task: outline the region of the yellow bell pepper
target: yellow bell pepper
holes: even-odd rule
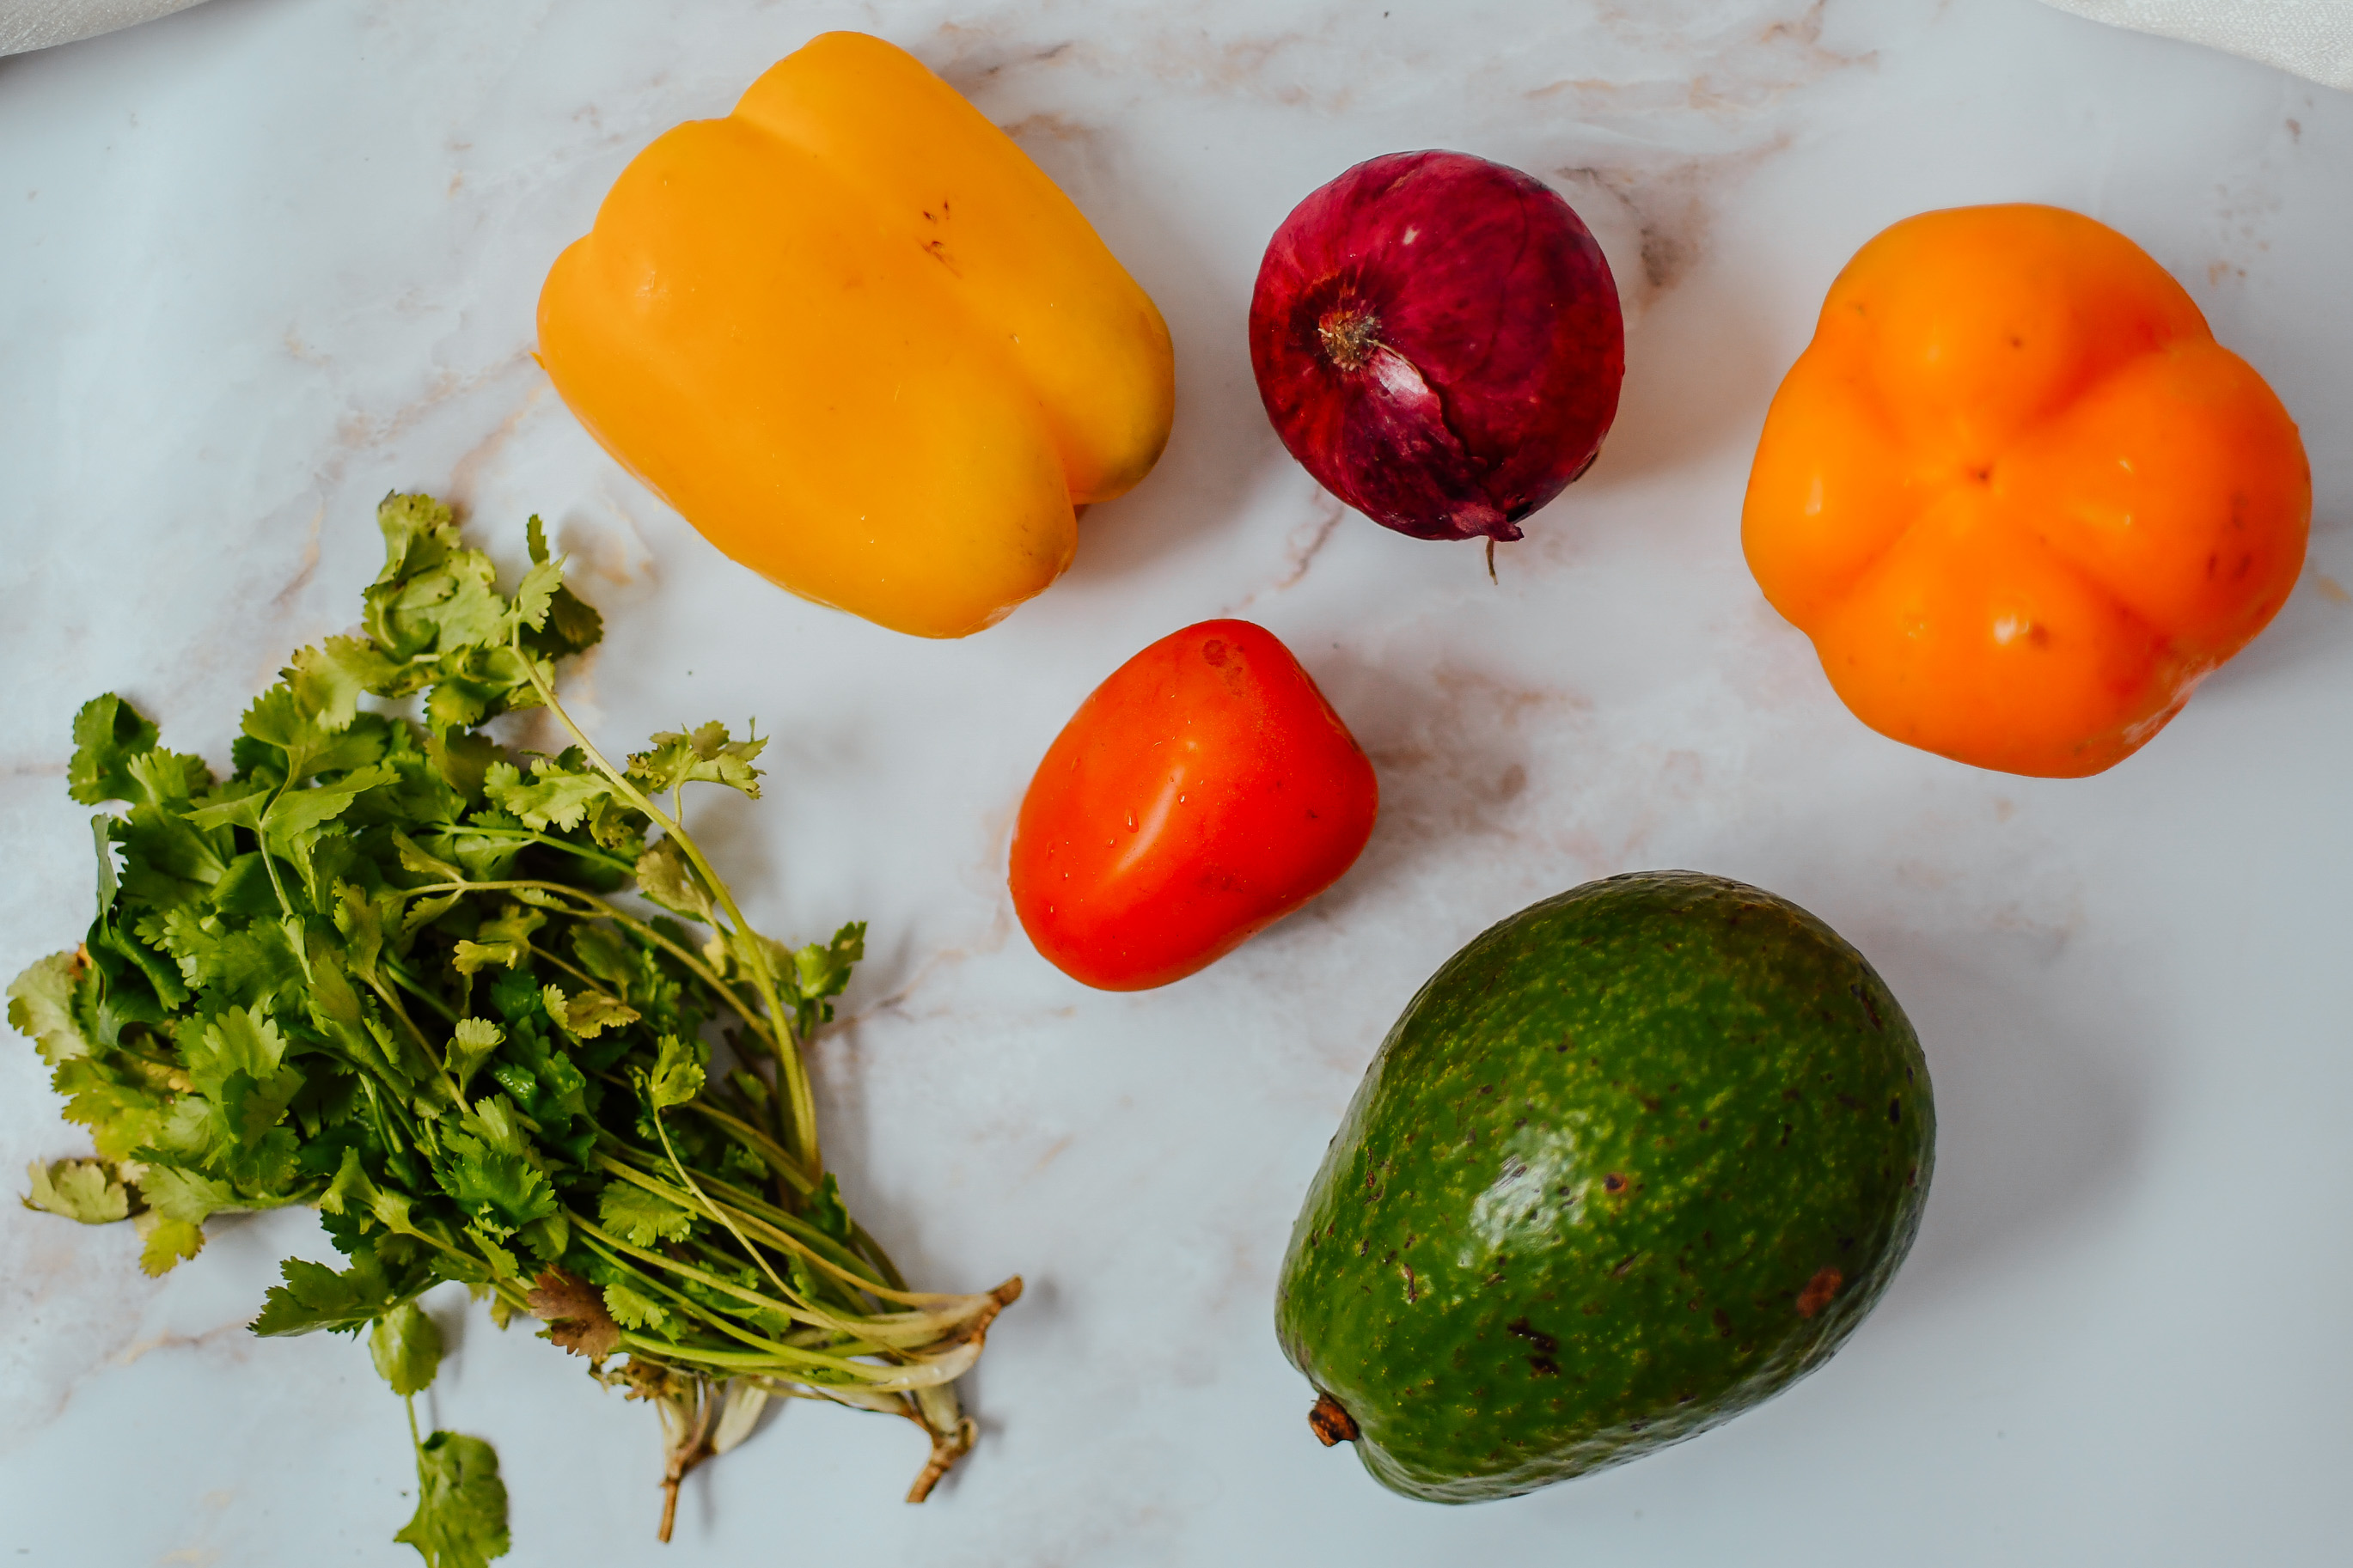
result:
[[[795,593],[916,636],[960,637],[992,625],[1064,571],[1076,547],[1076,508],[1123,494],[1147,473],[1165,446],[1173,410],[1172,350],[1163,318],[1065,195],[997,128],[908,53],[860,33],[822,35],[762,75],[726,118],[682,123],[654,141],[620,174],[589,233],[561,254],[539,298],[540,357],[563,397],[599,443],[723,552]]]

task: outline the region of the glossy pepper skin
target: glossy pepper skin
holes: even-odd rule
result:
[[[989,626],[1050,583],[1072,559],[1077,507],[1121,495],[1150,470],[1166,440],[1173,409],[1172,351],[1163,318],[1064,194],[999,130],[912,56],[871,36],[821,35],[760,77],[726,118],[680,124],[646,147],[616,181],[590,232],[559,257],[539,299],[540,356],[564,399],[599,442],[724,552],[795,593],[916,636],[959,637]]]
[[[1304,669],[1273,633],[1245,620],[1215,620],[1187,627],[1148,647],[1120,668],[1083,702],[1042,759],[1019,812],[1011,855],[1010,887],[1017,913],[1038,952],[1074,979],[1104,990],[1140,990],[1170,984],[1204,967],[1338,880],[1366,844],[1377,812],[1377,784],[1370,763]]]
[[[1742,522],[1746,561],[1772,605],[1811,637],[1837,694],[1882,734],[1968,763],[2038,777],[2091,775],[2131,755],[2179,711],[2197,682],[2253,639],[2283,605],[2302,566],[2311,506],[2309,467],[2295,425],[2259,374],[2220,344],[2180,285],[2128,239],[2088,217],[2046,205],[2011,205],[1936,211],[1902,221],[1864,245],[1831,288],[1814,338],[1773,399],[1752,471]]]

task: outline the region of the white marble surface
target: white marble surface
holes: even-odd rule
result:
[[[771,930],[871,919],[875,951],[818,1065],[829,1148],[857,1205],[917,1277],[964,1289],[1028,1275],[972,1385],[985,1441],[931,1505],[895,1500],[922,1456],[901,1424],[798,1407],[690,1483],[676,1545],[655,1547],[655,1425],[540,1342],[435,1299],[458,1344],[432,1406],[502,1452],[520,1563],[2337,1563],[2353,1526],[2353,1159],[2346,780],[2353,765],[2353,100],[2236,59],[2090,25],[2023,0],[1482,0],[755,4],[749,0],[218,0],[147,26],[0,64],[0,971],[73,941],[90,908],[88,833],[61,781],[72,709],[111,687],[166,718],[166,739],[224,761],[238,709],[295,645],[348,626],[377,557],[371,503],[396,485],[450,495],[510,559],[528,510],[548,515],[612,631],[577,688],[607,735],[752,713],[778,734],[768,800],[711,812],[726,859]],[[1451,1510],[1393,1499],[1305,1431],[1306,1389],[1272,1344],[1271,1281],[1298,1197],[1377,1038],[1426,973],[1475,931],[1531,900],[1601,874],[1667,865],[1739,875],[1806,903],[1873,958],[1919,1026],[1940,1101],[1941,1159],[1920,1245],[1880,1310],[1830,1367],[1764,1409],[1662,1457],[1514,1502]],[[537,281],[630,153],[672,121],[711,112],[815,30],[847,24],[891,36],[942,70],[1060,178],[1166,311],[1179,353],[1179,420],[1164,465],[1134,495],[1089,515],[1072,573],[1001,626],[962,644],[922,644],[794,602],[730,566],[593,447],[529,360]],[[2072,205],[2126,229],[2173,269],[2302,421],[2317,482],[2311,563],[2280,620],[2137,759],[2097,780],[2039,784],[1967,770],[1876,739],[1848,717],[1741,565],[1736,508],[1763,408],[1840,262],[1886,222],[1933,205],[2016,197]],[[1241,327],[1260,247],[1293,201],[1356,159],[1425,144],[1472,150],[1552,178],[1603,237],[1630,321],[1625,405],[1600,462],[1485,579],[1477,552],[1414,542],[1339,512],[1281,452],[1251,392]],[[305,1215],[235,1225],[162,1284],[137,1274],[128,1228],[91,1229],[0,1205],[0,1563],[397,1564],[409,1459],[398,1407],[348,1341],[255,1342],[241,1328],[285,1250],[325,1250]],[[1198,978],[1142,996],[1089,994],[1037,959],[1012,922],[1000,868],[1027,772],[1078,698],[1134,648],[1216,613],[1258,617],[1300,651],[1379,764],[1386,812],[1365,859],[1327,898]],[[77,1148],[29,1048],[0,1037],[0,1180]]]

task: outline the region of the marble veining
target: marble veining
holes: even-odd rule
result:
[[[775,738],[766,800],[711,804],[697,826],[767,928],[800,936],[869,919],[871,955],[814,1059],[829,1152],[856,1204],[913,1276],[960,1289],[1028,1276],[970,1387],[984,1442],[930,1505],[896,1502],[921,1457],[899,1424],[796,1407],[690,1483],[675,1546],[656,1548],[654,1422],[448,1290],[430,1302],[455,1344],[432,1415],[498,1442],[514,1501],[515,1563],[1400,1563],[1495,1558],[1675,1563],[2325,1563],[2345,1539],[2348,1143],[2343,778],[2353,761],[2353,317],[2342,310],[2353,100],[2232,58],[2094,26],[2022,0],[871,0],[213,1],[146,26],[0,64],[0,969],[71,943],[90,909],[87,815],[63,795],[69,716],[88,695],[119,689],[221,764],[240,709],[297,645],[346,627],[378,557],[370,510],[393,487],[440,492],[508,563],[541,512],[609,633],[571,679],[575,713],[620,742],[681,721],[755,717]],[[1644,1463],[1504,1505],[1447,1510],[1392,1499],[1305,1432],[1306,1390],[1272,1345],[1271,1284],[1296,1203],[1379,1036],[1434,965],[1494,919],[1596,875],[1672,865],[1740,876],[1797,900],[1857,942],[1906,1005],[1936,1079],[1943,1145],[1920,1247],[1879,1312],[1830,1367],[1758,1413]],[[1068,189],[1167,314],[1180,362],[1176,437],[1150,481],[1088,516],[1067,578],[978,638],[926,645],[811,608],[735,571],[593,447],[530,359],[537,283],[633,151],[680,118],[720,112],[761,68],[828,26],[899,40],[966,93]],[[2281,619],[2145,753],[2102,779],[2059,784],[1971,772],[1878,740],[1848,717],[1740,563],[1736,513],[1757,424],[1838,267],[1870,233],[1924,207],[2000,198],[2061,202],[2125,228],[2172,270],[2302,423],[2318,497],[2310,565]],[[1459,146],[1553,181],[1598,233],[1629,314],[1625,401],[1599,465],[1497,559],[1391,536],[1330,501],[1282,452],[1251,387],[1241,327],[1261,245],[1293,202],[1355,160],[1412,146]],[[301,1214],[220,1223],[203,1255],[159,1283],[138,1274],[131,1236],[0,1205],[0,1548],[28,1563],[396,1563],[411,1479],[399,1408],[346,1341],[257,1342],[241,1331],[280,1256],[327,1250]],[[1086,993],[1029,950],[1002,885],[1014,814],[1034,761],[1084,692],[1153,637],[1216,614],[1258,618],[1297,650],[1377,762],[1385,809],[1366,857],[1332,893],[1194,980],[1143,996]],[[0,1037],[0,1176],[79,1149],[29,1048]]]

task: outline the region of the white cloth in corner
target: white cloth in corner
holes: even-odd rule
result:
[[[2045,0],[2059,9],[2112,25],[2208,46],[2268,64],[2337,89],[2353,90],[2353,0]]]
[[[0,57],[77,40],[145,21],[196,5],[200,0],[0,0]]]

